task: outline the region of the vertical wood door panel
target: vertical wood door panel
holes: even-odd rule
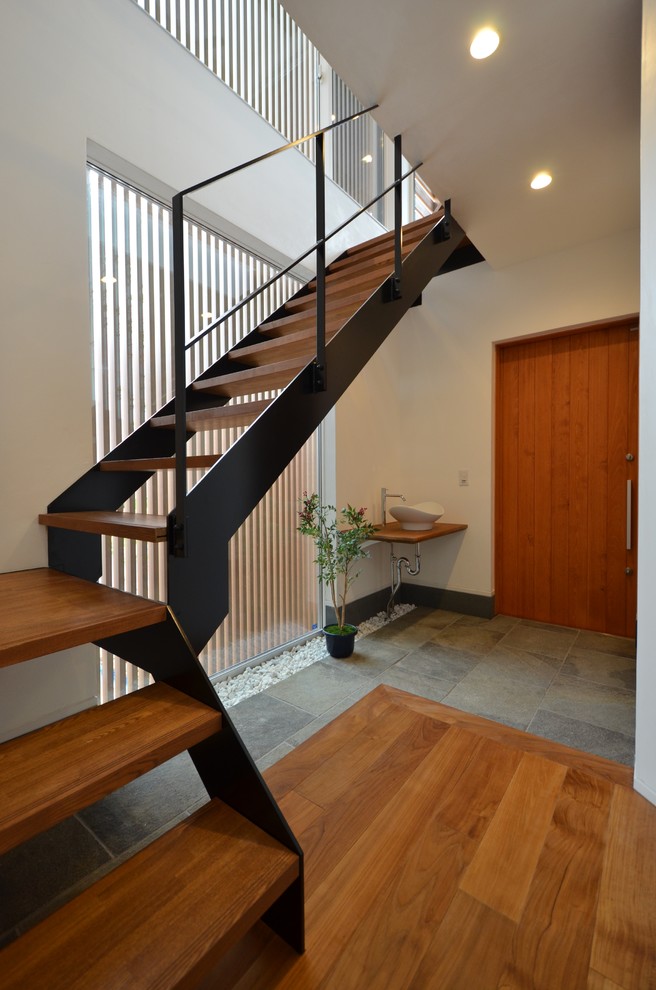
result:
[[[496,390],[496,603],[499,612],[548,622],[630,636],[635,634],[636,596],[635,552],[637,476],[637,408],[638,336],[635,322],[503,346],[497,348]],[[632,480],[632,549],[627,550],[627,480]]]

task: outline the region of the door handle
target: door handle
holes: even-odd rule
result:
[[[632,549],[632,481],[627,479],[626,486],[626,550],[629,551]]]

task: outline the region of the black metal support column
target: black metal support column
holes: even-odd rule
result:
[[[316,257],[316,358],[313,368],[313,392],[326,391],[325,319],[326,310],[325,301],[325,159],[324,133],[319,133],[316,138],[316,240],[317,244]]]
[[[395,265],[392,286],[392,298],[397,299],[401,297],[401,279],[403,239],[402,218],[402,138],[400,134],[394,137],[394,180],[395,184],[394,193],[394,257]]]
[[[176,469],[175,474],[176,504],[174,520],[169,535],[169,551],[176,556],[183,557],[187,555],[187,538],[185,512],[186,502],[186,445],[187,441],[186,414],[185,292],[184,245],[183,194],[179,193],[173,197],[172,206],[174,313],[173,358],[175,378],[175,441]]]

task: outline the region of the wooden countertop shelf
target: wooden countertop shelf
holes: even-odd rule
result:
[[[434,523],[430,530],[404,530],[399,522],[393,522],[379,527],[371,539],[384,542],[395,543],[415,544],[449,535],[468,529],[467,524],[455,523]]]

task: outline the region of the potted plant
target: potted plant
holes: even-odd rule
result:
[[[318,494],[303,492],[298,530],[302,534],[313,538],[317,554],[315,561],[319,568],[320,580],[329,586],[337,623],[328,625],[324,629],[327,649],[331,656],[344,659],[352,654],[357,628],[346,622],[346,601],[349,589],[359,574],[352,566],[355,562],[368,556],[362,545],[376,532],[376,527],[365,519],[366,508],[357,509],[349,504],[338,515],[335,506],[322,506]]]

